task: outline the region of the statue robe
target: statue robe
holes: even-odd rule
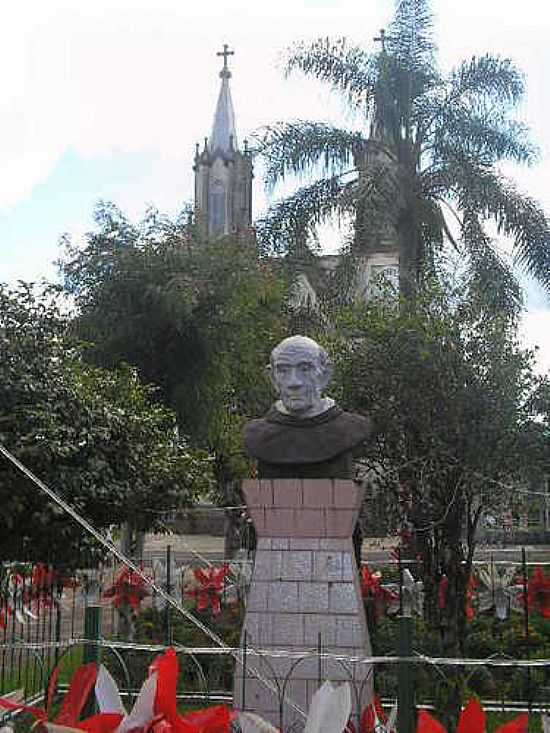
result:
[[[274,407],[262,418],[249,421],[244,428],[244,444],[248,453],[258,461],[258,474],[260,478],[353,478],[353,455],[369,437],[372,431],[370,418],[347,412],[335,405],[324,412],[309,418],[299,418],[282,413]]]

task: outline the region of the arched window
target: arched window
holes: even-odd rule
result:
[[[226,229],[226,192],[223,183],[220,179],[215,179],[211,187],[209,194],[209,227],[210,233],[216,235],[225,233]]]

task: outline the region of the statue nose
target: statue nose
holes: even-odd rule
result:
[[[302,383],[302,381],[296,371],[292,371],[289,377],[288,384],[288,386],[293,387],[300,387]]]

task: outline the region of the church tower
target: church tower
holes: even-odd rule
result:
[[[202,153],[197,145],[194,163],[195,181],[195,219],[200,228],[210,237],[214,237],[234,232],[238,233],[249,229],[252,221],[252,188],[253,170],[251,154],[245,140],[243,152],[239,149],[235,123],[235,117],[229,83],[231,76],[227,63],[228,57],[234,54],[225,43],[222,51],[216,54],[223,57],[223,67],[220,73],[221,85],[215,112],[211,135],[205,139]]]

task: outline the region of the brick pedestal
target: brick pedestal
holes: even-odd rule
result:
[[[363,488],[353,481],[322,479],[245,480],[243,491],[258,537],[254,571],[247,601],[247,609],[243,632],[248,650],[263,650],[262,657],[247,653],[243,677],[243,665],[237,663],[234,688],[236,708],[257,713],[284,730],[301,728],[303,719],[290,702],[307,712],[312,695],[325,679],[351,682],[354,713],[365,707],[372,698],[372,671],[370,665],[332,660],[320,660],[318,655],[299,660],[300,655],[319,652],[358,657],[370,656],[371,651],[352,543],[352,536],[361,503]],[[272,691],[250,671],[252,667],[277,690]],[[282,650],[291,652],[295,658],[276,656]]]

